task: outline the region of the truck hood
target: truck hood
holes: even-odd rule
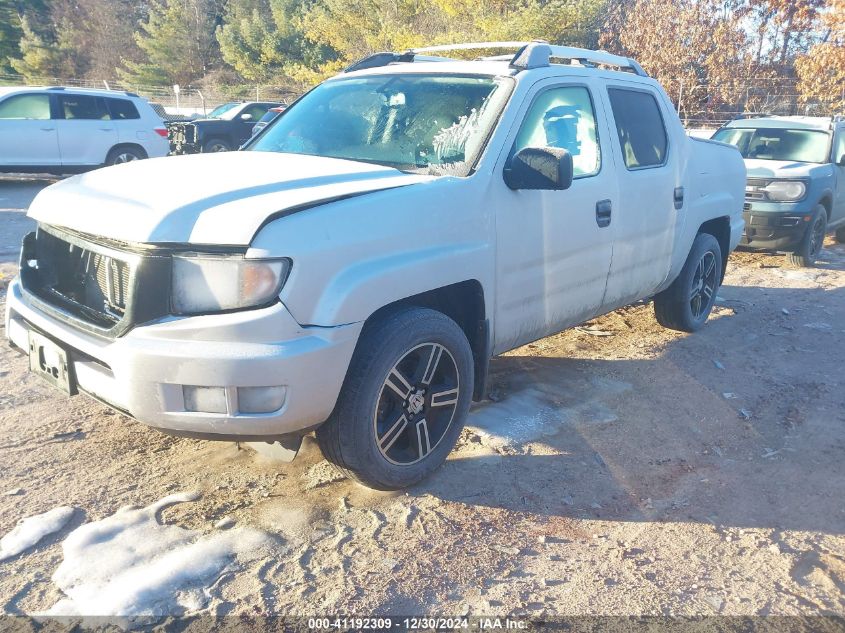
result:
[[[119,241],[143,243],[181,243],[246,246],[265,221],[273,216],[352,196],[421,183],[436,179],[431,176],[407,174],[393,168],[333,158],[263,152],[230,152],[149,159],[101,169],[67,179],[44,189],[32,203],[28,215],[37,221]]]
[[[783,161],[754,159],[746,158],[745,162],[748,178],[798,178],[809,177],[813,171],[824,166],[819,164],[811,163]]]

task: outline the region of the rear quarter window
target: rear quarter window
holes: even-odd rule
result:
[[[659,106],[653,94],[645,91],[610,87],[608,93],[623,156],[627,169],[637,169],[660,166],[665,164],[668,146],[667,132]]]
[[[139,113],[135,105],[132,101],[126,99],[106,98],[107,106],[112,119],[115,120],[122,120],[139,119],[140,117]]]

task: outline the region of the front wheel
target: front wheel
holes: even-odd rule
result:
[[[794,253],[787,253],[787,260],[792,266],[799,267],[812,267],[816,260],[822,249],[826,233],[827,221],[827,214],[825,208],[821,205],[817,205],[816,207],[799,246]]]
[[[367,325],[352,360],[340,396],[331,417],[316,432],[318,442],[325,457],[352,478],[369,487],[382,490],[394,490],[409,486],[425,478],[443,463],[457,441],[469,409],[474,380],[472,351],[463,330],[451,319],[438,311],[421,308],[406,308],[391,313]]]
[[[835,235],[835,239],[839,244],[845,243],[845,227],[836,230]]]
[[[213,138],[205,142],[202,146],[202,153],[208,153],[224,152],[232,150],[231,148],[225,140]]]
[[[713,235],[701,233],[696,236],[686,262],[679,275],[669,287],[654,298],[655,315],[659,323],[666,328],[687,332],[693,332],[701,328],[708,319],[716,298],[716,293],[721,283],[723,263],[720,245]]]

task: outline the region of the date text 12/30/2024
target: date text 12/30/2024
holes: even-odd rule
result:
[[[360,631],[421,630],[434,630],[438,631],[459,630],[528,630],[528,622],[524,620],[494,617],[468,617],[446,618],[424,617],[387,618],[347,617],[308,618],[308,628],[312,630],[356,630]]]

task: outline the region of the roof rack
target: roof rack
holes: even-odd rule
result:
[[[513,41],[468,43],[434,46],[410,49],[403,53],[387,52],[375,53],[350,65],[344,72],[351,72],[364,69],[384,66],[395,63],[409,63],[425,61],[455,61],[448,58],[437,56],[421,55],[427,53],[438,53],[456,51],[514,48],[518,49],[514,56],[504,55],[480,58],[487,61],[510,61],[510,66],[518,71],[551,66],[551,59],[567,59],[586,66],[606,65],[630,71],[637,75],[647,77],[648,75],[638,63],[632,59],[606,52],[573,47],[552,45],[547,42],[538,40],[529,42]]]

